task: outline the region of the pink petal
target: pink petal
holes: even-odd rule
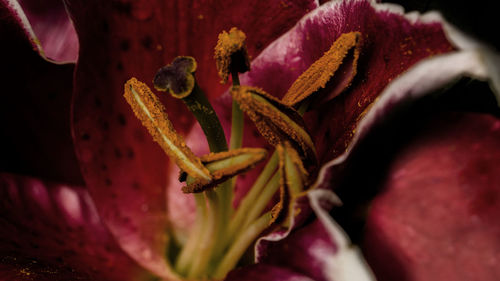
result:
[[[366,254],[377,275],[384,280],[498,280],[500,265],[500,226],[497,219],[500,214],[500,178],[498,168],[500,161],[500,152],[498,144],[500,140],[500,120],[485,114],[447,114],[426,124],[422,133],[407,146],[392,163],[383,191],[373,202],[368,219],[366,238]],[[400,270],[392,270],[395,263]]]
[[[153,142],[122,97],[124,82],[132,76],[147,82],[151,81],[158,68],[168,63],[177,55],[193,55],[198,61],[197,79],[209,96],[217,96],[225,86],[220,85],[213,59],[213,51],[218,33],[235,25],[246,31],[249,38],[249,50],[254,56],[271,41],[292,26],[295,21],[317,5],[313,1],[305,0],[291,3],[284,1],[259,1],[251,4],[243,1],[227,3],[201,3],[197,1],[160,2],[140,1],[66,1],[80,39],[80,55],[76,72],[73,120],[75,143],[85,180],[103,218],[124,249],[143,265],[162,276],[168,276],[164,255],[167,239],[165,232],[167,228],[165,199],[170,177],[178,177],[170,174],[167,160],[160,148]],[[182,133],[187,132],[194,121],[180,101],[167,97],[166,107],[176,128]],[[263,29],[253,28],[258,24],[267,27]]]
[[[2,122],[0,129],[1,146],[0,151],[0,170],[37,176],[57,181],[81,184],[82,181],[72,142],[70,128],[70,103],[72,88],[72,73],[75,68],[71,65],[55,65],[44,60],[34,52],[23,32],[7,9],[0,5],[0,34],[2,34],[2,44],[0,44],[0,54],[2,63],[0,67],[0,83],[2,87],[2,100],[0,104],[0,118]]]
[[[334,1],[326,3],[303,19],[291,30],[272,44],[258,57],[253,61],[252,70],[241,82],[258,86],[278,97],[284,95],[295,79],[323,54],[342,33],[360,31],[363,37],[362,51],[358,64],[358,72],[349,90],[318,110],[305,115],[313,135],[322,163],[343,153],[352,139],[354,130],[359,120],[367,109],[387,85],[391,81],[423,58],[452,50],[452,46],[445,37],[441,20],[403,14],[398,6],[383,4],[376,4],[372,1],[364,0],[352,0],[350,1]]]
[[[1,173],[0,180],[0,276],[15,276],[20,279],[37,280],[89,280],[135,280],[141,276],[145,277],[145,272],[121,250],[102,223],[88,194],[84,188],[58,184],[46,183],[36,179]]]
[[[298,280],[305,281],[312,281],[314,280],[299,273],[293,271],[289,269],[276,266],[272,266],[263,264],[256,264],[235,270],[229,273],[225,280],[228,281],[234,280],[235,281],[251,281],[255,280],[264,281],[273,281],[277,280],[284,281],[294,281]]]
[[[256,247],[256,252],[259,263],[285,268],[308,277],[314,280],[335,280],[339,281],[356,280],[374,280],[370,270],[364,261],[357,248],[351,245],[349,239],[340,227],[333,221],[328,212],[334,204],[340,204],[339,200],[332,192],[324,190],[313,190],[308,193],[309,203],[315,214],[317,219],[305,226],[294,230],[284,235],[273,233],[260,240]]]
[[[75,62],[77,58],[79,45],[75,30],[71,21],[61,0],[38,1],[28,0],[19,1],[15,0],[2,0],[3,4],[8,8],[16,19],[26,35],[30,40],[34,49],[38,51],[43,57],[58,63],[71,62]]]

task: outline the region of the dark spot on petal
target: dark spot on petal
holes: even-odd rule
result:
[[[63,263],[63,261],[64,261],[62,257],[56,257],[55,260],[59,263]]]
[[[133,189],[138,190],[140,189],[140,184],[137,182],[133,182],[132,187]]]
[[[34,249],[38,249],[40,246],[37,244],[30,241],[29,243],[30,247]]]
[[[114,151],[115,157],[119,159],[121,159],[123,156],[121,150],[119,148],[115,148]]]
[[[90,140],[91,137],[90,134],[86,133],[83,133],[81,137],[82,140],[86,141]]]
[[[111,179],[107,178],[105,179],[105,183],[107,186],[111,186],[112,184],[112,183]]]
[[[124,68],[122,62],[117,62],[116,67],[116,68],[118,71],[122,71]]]
[[[141,39],[141,45],[146,49],[152,49],[153,43],[153,38],[152,40],[151,36],[146,36]]]
[[[127,156],[129,159],[133,159],[135,156],[135,154],[132,148],[128,147],[130,148],[127,148]]]
[[[108,121],[102,120],[100,121],[102,122],[99,122],[101,129],[105,131],[109,130],[109,125]]]
[[[106,164],[102,164],[101,166],[101,170],[103,171],[107,171],[108,169],[107,165]]]
[[[125,116],[121,113],[119,113],[118,116],[118,123],[123,126],[126,126],[126,120]]]
[[[130,50],[130,41],[127,39],[123,39],[120,43],[120,49],[125,52],[129,50]]]
[[[255,44],[257,50],[258,50],[262,49],[263,45],[263,43],[259,41]]]

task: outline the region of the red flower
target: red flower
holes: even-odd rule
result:
[[[423,15],[404,14],[395,6],[364,0],[325,3],[319,7],[315,1],[256,1],[252,2],[198,1],[86,1],[68,0],[65,4],[76,30],[79,47],[61,5],[43,9],[28,2],[2,1],[0,15],[13,38],[22,30],[11,22],[17,18],[36,49],[45,51],[46,57],[59,62],[78,58],[72,85],[68,76],[73,69],[71,65],[51,65],[33,56],[19,39],[8,46],[23,46],[17,51],[32,68],[13,71],[7,88],[23,93],[44,113],[43,120],[54,120],[58,126],[55,137],[44,135],[51,126],[39,127],[39,121],[30,119],[49,159],[29,163],[33,169],[6,168],[7,172],[24,172],[74,185],[56,185],[5,173],[1,174],[0,233],[1,272],[9,278],[115,280],[139,280],[151,274],[164,278],[173,278],[165,251],[174,237],[183,237],[190,229],[194,207],[191,197],[181,194],[176,169],[135,117],[122,96],[124,82],[132,76],[150,82],[156,70],[179,55],[191,55],[198,61],[197,79],[218,112],[224,128],[229,130],[230,106],[217,76],[213,55],[218,33],[235,26],[246,32],[248,51],[253,60],[251,72],[240,77],[242,84],[260,87],[280,99],[296,79],[327,51],[340,35],[353,31],[360,32],[362,41],[357,67],[348,60],[323,91],[333,98],[317,105],[303,117],[315,145],[321,169],[303,204],[312,208],[314,215],[288,232],[274,232],[256,242],[256,263],[231,272],[227,279],[291,280],[295,277],[317,280],[363,280],[371,278],[369,270],[343,233],[327,212],[337,199],[329,190],[358,189],[345,180],[359,164],[360,141],[367,138],[385,116],[463,76],[489,81],[498,93],[498,57],[490,51],[458,33],[435,13]],[[487,251],[488,246],[499,242],[493,214],[499,211],[496,164],[500,158],[495,144],[499,139],[498,122],[494,117],[471,114],[445,116],[443,120],[422,132],[389,170],[383,194],[375,199],[367,221],[365,252],[377,277],[383,280],[426,280],[438,276],[453,280],[464,277],[469,267],[485,280],[493,280],[497,273],[496,251]],[[199,129],[180,101],[163,99],[171,121],[197,154],[207,150],[199,137]],[[70,155],[68,119],[53,112],[67,113],[70,87],[73,86],[71,130],[76,154],[86,188],[72,187],[81,184],[72,156],[58,156],[59,151]],[[19,126],[22,115],[8,109],[10,119],[15,115],[16,136],[13,140],[29,147],[31,138]],[[265,142],[246,121],[244,146],[265,146]],[[240,178],[236,192],[237,203],[259,171],[255,170]],[[47,93],[57,93],[58,106],[42,96]],[[384,258],[401,265],[401,270],[391,271]],[[461,215],[467,222],[452,217],[464,204],[468,207]],[[478,251],[457,249],[464,243]],[[471,234],[464,238],[457,233],[461,228]],[[26,160],[40,159],[31,152]],[[411,187],[425,185],[420,193]],[[348,79],[354,68],[356,73],[352,82]],[[459,191],[473,194],[471,200]],[[455,205],[443,209],[449,200]],[[12,99],[11,104],[27,103]],[[440,161],[429,161],[438,154]],[[443,231],[433,231],[440,225]],[[336,89],[347,87],[342,93]],[[449,255],[460,257],[454,261]]]

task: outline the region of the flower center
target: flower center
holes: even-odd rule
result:
[[[226,83],[230,74],[233,82],[231,93],[233,99],[231,136],[229,150],[219,119],[195,78],[197,64],[193,57],[178,57],[170,64],[160,69],[153,80],[155,88],[161,91],[167,91],[174,97],[182,100],[201,126],[212,153],[199,157],[194,154],[175,130],[158,98],[146,85],[132,78],[125,85],[125,97],[135,114],[166,153],[182,171],[179,180],[186,183],[182,191],[193,195],[196,205],[196,220],[189,236],[170,260],[174,270],[183,278],[194,280],[209,279],[222,280],[240,261],[258,237],[277,229],[291,227],[296,213],[294,202],[310,187],[311,177],[317,169],[316,149],[301,116],[315,99],[310,98],[327,84],[346,60],[349,67],[342,70],[347,78],[340,90],[345,89],[355,75],[361,36],[356,32],[342,35],[328,52],[299,77],[282,100],[277,99],[260,89],[239,85],[238,73],[247,72],[250,67],[245,41],[245,34],[234,27],[228,32],[221,32],[215,51],[217,66],[222,83]],[[244,120],[243,113],[247,114],[255,124],[262,135],[276,149],[239,205],[234,209],[232,203],[237,175],[252,169],[267,157],[267,150],[260,148],[242,148]],[[279,195],[278,203],[273,200],[275,193]]]

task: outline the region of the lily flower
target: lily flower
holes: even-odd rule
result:
[[[10,280],[387,280],[471,279],[494,280],[498,273],[498,225],[494,223],[500,207],[497,170],[500,120],[488,114],[452,113],[439,107],[439,114],[426,115],[429,123],[414,131],[411,140],[389,160],[383,154],[370,161],[378,148],[372,144],[385,146],[404,133],[384,124],[395,115],[408,117],[415,112],[404,107],[438,95],[454,100],[461,77],[489,83],[490,88],[483,87],[488,111],[498,112],[500,81],[498,54],[458,31],[435,12],[406,14],[399,6],[367,0],[319,1],[210,1],[115,1],[81,0],[52,1],[46,10],[29,1],[1,0],[0,5],[2,24],[30,68],[15,70],[11,81],[2,81],[10,104],[30,105],[8,96],[20,93],[34,99],[33,107],[60,127],[54,137],[34,129],[45,157],[30,170],[15,169],[0,173],[0,276]],[[345,205],[332,211],[355,210],[364,199],[377,192],[375,182],[358,171],[370,170],[366,163],[377,167],[386,176],[376,184],[382,190],[370,205],[364,230],[352,230],[348,216],[338,217],[356,242],[363,243],[362,251],[352,244],[345,231],[329,216],[334,205]],[[4,109],[20,136],[28,135],[21,114]],[[59,104],[38,97],[54,91]],[[42,58],[35,56],[21,37],[25,36]],[[48,180],[13,174],[22,171]],[[33,138],[26,137],[18,143],[29,146]]]

